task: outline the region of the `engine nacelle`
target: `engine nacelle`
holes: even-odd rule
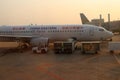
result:
[[[41,37],[39,38],[33,38],[30,42],[31,45],[34,46],[38,46],[43,45],[44,46],[48,45],[48,38],[45,38]]]

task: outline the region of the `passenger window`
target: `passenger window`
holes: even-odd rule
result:
[[[99,31],[104,31],[104,29],[99,29]]]

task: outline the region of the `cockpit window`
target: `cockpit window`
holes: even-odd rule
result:
[[[104,31],[104,29],[99,29],[99,31]]]

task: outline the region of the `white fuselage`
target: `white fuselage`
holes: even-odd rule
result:
[[[66,40],[71,38],[75,38],[80,41],[85,40],[85,41],[92,40],[104,40],[112,37],[113,36],[112,32],[111,32],[107,30],[102,27],[98,27],[93,25],[39,25],[37,26],[1,26],[0,29],[0,35],[1,39],[0,40],[3,38],[29,38],[31,39],[36,38],[43,37],[47,38],[51,40]]]

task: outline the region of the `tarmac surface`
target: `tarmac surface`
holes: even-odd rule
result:
[[[107,48],[107,43],[105,42],[106,43],[102,43],[100,52],[99,53],[94,55],[88,54],[81,54],[79,50],[77,50],[72,54],[53,54],[55,53],[51,50],[46,54],[33,54],[31,50],[25,50],[25,52],[23,53],[17,52],[16,49],[13,53],[12,49],[5,48],[1,48],[0,51],[1,56],[0,57],[0,80],[120,80],[120,56],[119,52],[118,52],[114,54],[110,54]],[[118,41],[120,40],[120,36],[116,36],[112,38],[114,41]],[[4,54],[6,50],[8,50],[10,50]],[[12,45],[12,47],[16,47],[14,46]],[[10,42],[9,44],[11,44]],[[3,46],[3,43],[2,44]],[[7,44],[8,46],[8,43]]]

